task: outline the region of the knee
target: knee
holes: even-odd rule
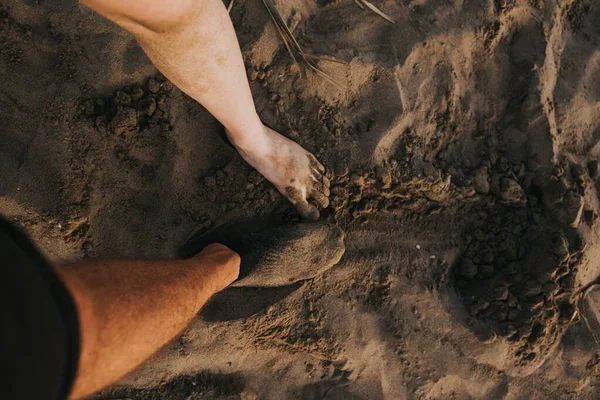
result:
[[[197,12],[199,2],[192,0],[172,0],[168,1],[156,0],[151,0],[142,2],[136,1],[134,20],[145,28],[155,33],[168,33],[184,29],[193,18]],[[145,7],[141,6],[147,3]]]
[[[199,6],[201,2],[193,0],[172,0],[168,1],[156,0],[82,0],[83,3],[133,33],[138,34],[150,32],[157,33],[166,33],[178,30],[184,28],[187,24],[196,14]]]

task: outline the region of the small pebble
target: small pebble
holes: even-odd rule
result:
[[[507,288],[503,286],[501,286],[494,288],[493,293],[494,300],[495,299],[501,301],[507,300],[509,296],[509,292]]]
[[[160,89],[160,85],[155,79],[151,78],[148,82],[148,90],[152,93],[157,93]]]
[[[166,99],[163,95],[162,97],[159,97],[157,102],[156,102],[158,109],[164,112],[166,111]]]
[[[151,98],[148,98],[141,102],[140,106],[140,110],[149,116],[152,116],[156,110],[157,107],[155,99]]]
[[[522,203],[526,202],[526,194],[522,188],[515,180],[507,178],[502,178],[500,181],[500,198],[504,201],[508,203]]]
[[[510,309],[507,315],[507,319],[511,321],[515,320],[518,317],[519,311],[515,309]]]
[[[473,179],[473,184],[476,191],[481,194],[486,194],[490,191],[489,174],[487,167],[484,166],[477,171]]]
[[[493,314],[493,318],[498,321],[502,321],[506,320],[507,316],[507,312],[503,310],[498,310]]]
[[[216,186],[216,181],[215,177],[211,176],[208,176],[204,178],[204,185],[208,188],[215,188]]]
[[[163,81],[162,88],[164,92],[170,92],[173,88],[173,84],[169,81],[168,80],[164,82]]]
[[[127,105],[131,104],[131,98],[129,95],[122,91],[117,91],[115,98],[118,105]]]
[[[133,101],[137,101],[143,98],[143,97],[145,93],[143,89],[139,87],[135,87],[132,92],[131,94],[131,98]]]
[[[516,308],[519,304],[518,301],[518,299],[509,292],[508,300],[507,301],[507,305],[512,308]]]

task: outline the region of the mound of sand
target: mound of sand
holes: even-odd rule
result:
[[[294,35],[308,52],[344,62],[319,61],[318,66],[340,84],[339,88],[293,65],[261,1],[238,0],[231,13],[242,46],[257,107],[264,122],[313,151],[332,173],[331,208],[324,218],[339,225],[346,233],[346,252],[340,263],[317,279],[278,289],[233,288],[215,299],[176,342],[170,344],[141,369],[104,394],[104,398],[185,399],[463,399],[498,398],[593,399],[599,397],[600,353],[581,313],[595,304],[591,295],[581,302],[583,288],[598,278],[598,168],[600,127],[600,6],[591,0],[372,1],[397,22],[391,23],[351,1],[277,1],[276,7],[295,24]],[[91,257],[175,257],[175,251],[198,225],[204,229],[239,218],[291,210],[283,198],[219,138],[221,128],[206,111],[159,75],[130,36],[96,15],[82,12],[75,4],[10,0],[0,7],[0,116],[3,126],[0,143],[0,211],[26,229],[53,261]],[[240,304],[227,313],[223,304]]]

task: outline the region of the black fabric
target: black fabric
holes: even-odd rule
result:
[[[2,324],[0,336],[0,399],[23,400],[54,400],[67,398],[70,389],[76,373],[79,353],[79,336],[78,319],[75,306],[68,292],[51,267],[25,235],[0,217],[0,267],[1,271],[0,290],[0,316]]]

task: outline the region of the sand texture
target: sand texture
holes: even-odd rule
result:
[[[340,61],[315,62],[338,86],[293,64],[261,0],[236,0],[231,15],[240,41],[259,114],[266,124],[294,139],[318,157],[331,173],[331,206],[321,219],[344,230],[346,251],[340,262],[315,279],[275,288],[232,288],[217,296],[183,334],[132,375],[99,396],[105,399],[370,399],[600,399],[600,350],[589,327],[598,326],[600,291],[587,288],[600,274],[599,202],[600,114],[600,2],[585,0],[370,0],[397,22],[392,23],[349,0],[277,0],[275,4],[285,20],[293,22],[295,36],[306,52]],[[293,208],[221,138],[222,128],[203,108],[162,78],[129,34],[69,1],[3,0],[0,9],[0,212],[26,229],[49,258],[57,262],[91,257],[173,257],[190,234],[241,218],[283,213],[293,220]]]

